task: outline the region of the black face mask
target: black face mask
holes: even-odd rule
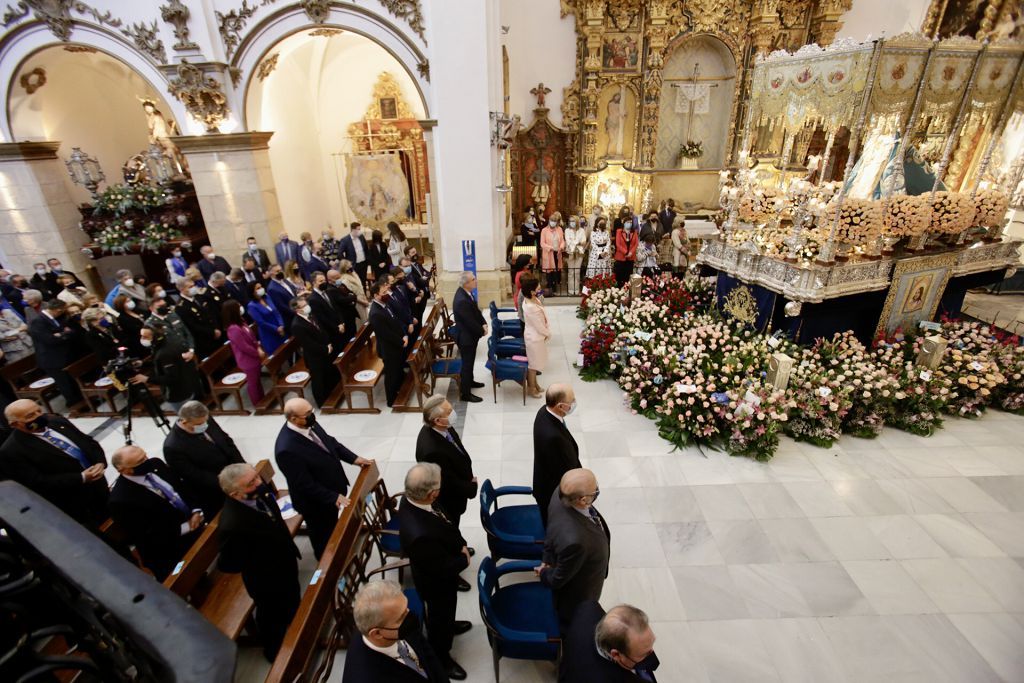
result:
[[[156,315],[163,316],[167,315],[168,305],[159,305],[154,307],[154,312]]]
[[[313,427],[316,423],[316,417],[315,413],[311,413],[304,418],[305,422],[305,428],[309,429]]]
[[[249,492],[245,495],[248,500],[253,500],[262,497],[272,496],[272,491],[266,483],[260,483],[253,491]]]
[[[283,280],[284,278],[284,273],[282,272],[278,272],[272,277],[277,280]]]
[[[133,474],[143,476],[154,472],[156,465],[156,460],[152,459],[148,459],[133,468]]]
[[[634,669],[637,671],[654,672],[660,665],[660,661],[655,652],[652,652],[641,660],[635,663]]]
[[[48,427],[48,417],[46,414],[42,414],[30,422],[25,423],[25,427],[29,430],[36,433],[42,432]]]
[[[419,257],[418,255],[414,255],[410,257],[410,260],[414,263],[418,263],[419,261]]]
[[[404,618],[398,629],[382,628],[382,630],[397,630],[398,640],[407,640],[421,634],[421,625],[417,616],[410,611]]]

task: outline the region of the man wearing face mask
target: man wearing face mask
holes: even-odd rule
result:
[[[46,261],[51,273],[55,278],[59,278],[62,275],[69,275],[74,279],[73,287],[85,289],[86,285],[82,282],[74,272],[63,269],[60,259],[55,258],[51,258]]]
[[[55,298],[60,291],[64,288],[56,282],[56,275],[48,271],[46,265],[42,262],[33,264],[34,273],[29,281],[29,285],[34,289],[38,290],[43,293],[46,299]]]
[[[537,217],[533,208],[525,214],[523,223],[521,226],[521,242],[523,246],[532,246],[536,245],[538,237],[540,233],[540,229],[537,225]]]
[[[358,632],[349,641],[342,683],[447,683],[450,679],[430,645],[423,638],[419,621],[409,608],[407,599],[397,581],[368,581],[359,588],[353,603],[353,618]]]
[[[359,328],[357,306],[357,296],[343,283],[341,274],[336,270],[329,270],[326,274],[327,282],[324,289],[335,310],[339,311],[344,328],[340,340],[339,350],[344,350],[345,346],[355,335]]]
[[[372,299],[368,311],[368,322],[375,333],[377,352],[383,363],[383,367],[387,406],[391,407],[397,397],[404,379],[404,349],[409,340],[405,327],[388,304],[390,297],[390,286],[384,277],[371,285],[370,292]]]
[[[149,307],[150,314],[145,323],[145,327],[152,327],[151,322],[163,323],[166,329],[167,336],[176,342],[190,353],[190,357],[184,360],[191,360],[194,355],[195,342],[188,328],[173,309],[163,289],[156,289]]]
[[[125,295],[136,301],[137,305],[144,308],[148,305],[148,299],[145,292],[145,288],[140,284],[136,282],[130,270],[123,269],[117,271],[115,275],[118,282],[111,290],[106,297],[105,302],[107,306],[112,306],[115,298],[119,295]]]
[[[205,280],[209,281],[214,272],[226,273],[230,272],[231,268],[227,261],[222,256],[217,256],[211,246],[206,245],[200,248],[200,252],[202,257],[196,265]]]
[[[244,462],[244,458],[231,438],[214,419],[205,405],[199,401],[189,400],[179,409],[177,421],[165,439],[163,446],[164,459],[174,472],[195,492],[198,505],[202,508],[207,519],[212,519],[220,509],[224,499],[217,477],[226,466]]]
[[[193,494],[164,462],[156,458],[149,458],[143,449],[134,445],[127,445],[118,449],[112,456],[112,464],[120,474],[112,487],[108,504],[111,517],[126,533],[129,542],[136,546],[144,566],[152,572],[158,581],[163,581],[200,535],[205,522],[203,513],[194,501]]]
[[[317,421],[312,405],[303,398],[291,398],[284,405],[286,422],[278,434],[275,445],[275,460],[286,478],[295,509],[304,517],[315,556],[319,561],[342,510],[351,503],[346,495],[350,483],[341,462],[364,467],[372,465],[374,461],[357,456],[325,431]]]
[[[565,418],[576,410],[576,402],[572,386],[556,383],[549,386],[545,393],[545,405],[538,411],[534,421],[533,434],[534,463],[532,484],[533,495],[537,502],[543,523],[547,526],[548,506],[565,473],[581,467],[578,445],[565,423]]]
[[[152,349],[153,372],[150,376],[139,374],[132,378],[131,383],[136,384],[152,383],[162,387],[164,399],[175,412],[187,401],[195,397],[200,391],[202,381],[193,354],[176,340],[168,335],[168,328],[164,322],[151,319],[140,333],[140,345]]]
[[[425,310],[430,294],[428,278],[423,276],[416,268],[415,265],[407,255],[401,258],[399,264],[405,274],[407,285],[413,293],[414,304],[413,309],[413,316],[419,327],[422,327],[422,321]]]
[[[333,348],[331,330],[320,324],[312,315],[312,309],[306,296],[299,296],[289,301],[289,307],[294,316],[291,325],[291,334],[298,342],[311,378],[313,398],[321,408],[333,389],[341,379],[337,369],[333,363],[337,350]]]
[[[361,225],[357,221],[350,224],[350,234],[342,238],[339,243],[339,250],[341,258],[351,262],[355,271],[362,282],[366,282],[369,263],[368,258],[368,245],[365,238],[362,234]]]
[[[470,550],[458,529],[443,512],[433,507],[440,495],[442,480],[440,467],[432,463],[418,463],[410,469],[405,478],[405,495],[398,512],[401,547],[409,561],[416,589],[425,604],[428,641],[450,677],[455,680],[465,680],[466,672],[450,655],[454,637],[470,630],[470,622],[456,620],[457,593],[460,573],[470,565]]]
[[[200,359],[206,358],[216,350],[221,344],[222,333],[217,324],[211,317],[209,311],[200,298],[199,289],[192,280],[185,278],[178,281],[177,286],[181,300],[175,312],[190,332],[194,341],[196,351]]]
[[[54,379],[56,386],[69,408],[83,399],[76,381],[63,369],[76,359],[81,349],[75,348],[76,331],[65,318],[66,305],[58,299],[53,299],[47,303],[42,313],[28,324],[28,332],[33,342],[37,366]]]
[[[657,212],[651,212],[647,217],[640,230],[639,235],[639,240],[643,241],[647,235],[652,235],[654,238],[654,244],[660,243],[662,235],[661,227]]]
[[[28,399],[19,399],[9,404],[4,411],[4,416],[12,431],[0,447],[0,475],[15,480],[48,500],[85,527],[95,531],[107,516],[108,490],[104,474],[106,462],[103,450],[98,443],[61,416],[45,414],[38,404]]]
[[[270,261],[267,252],[258,246],[256,238],[250,235],[247,239],[247,246],[246,251],[242,253],[241,258],[243,265],[246,258],[252,258],[258,271],[262,273],[270,266]]]
[[[586,601],[577,608],[565,643],[565,668],[568,683],[656,683],[655,672],[660,663],[654,649],[656,637],[650,626],[648,617],[642,610],[627,604],[615,606],[606,613],[597,601]]]
[[[312,319],[316,321],[320,327],[328,333],[335,355],[344,349],[345,345],[350,337],[341,308],[335,305],[335,301],[331,296],[332,287],[328,284],[326,274],[318,271],[312,275],[313,292],[307,296],[307,301],[311,309]]]
[[[456,527],[467,507],[467,501],[475,498],[478,491],[478,480],[473,474],[472,461],[454,426],[457,416],[453,407],[442,395],[433,395],[424,402],[422,411],[424,423],[417,438],[415,458],[417,462],[432,462],[441,468],[442,484],[436,507],[443,512]],[[461,579],[460,590],[468,591],[470,586]]]
[[[188,264],[183,257],[182,250],[178,247],[174,247],[171,253],[171,257],[165,260],[165,265],[168,275],[168,282],[172,285],[176,285],[179,280],[185,277],[186,270],[188,269]]]
[[[610,530],[604,519],[593,505],[600,493],[596,477],[588,469],[574,469],[563,475],[559,488],[550,501],[542,564],[535,569],[542,583],[552,589],[555,608],[559,618],[561,632],[565,634],[577,607],[586,600],[599,600],[608,571],[610,552]]]
[[[272,663],[300,603],[300,594],[297,559],[301,556],[283,519],[273,491],[249,464],[240,463],[225,466],[217,478],[224,500],[217,528],[217,538],[219,547],[218,568],[225,573],[241,573],[246,590],[255,603],[255,618],[266,659]]]

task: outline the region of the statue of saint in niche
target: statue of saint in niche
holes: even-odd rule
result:
[[[551,174],[545,167],[545,161],[543,156],[538,156],[536,167],[529,178],[530,183],[534,186],[531,196],[535,203],[546,204],[550,194],[550,186]]]
[[[613,94],[607,106],[605,128],[607,139],[606,157],[623,157],[623,142],[626,112],[626,105],[623,94],[624,86],[619,91]]]
[[[147,98],[138,98],[142,104],[147,119],[148,139],[150,145],[154,144],[163,148],[165,154],[175,162],[181,175],[184,176],[188,175],[188,167],[187,162],[181,152],[170,138],[180,134],[176,122],[167,120],[156,106],[152,100]]]

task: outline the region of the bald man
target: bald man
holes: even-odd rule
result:
[[[120,474],[111,490],[109,505],[111,517],[126,532],[129,542],[136,546],[144,565],[162,583],[200,535],[205,520],[192,492],[162,460],[148,457],[143,449],[134,445],[126,445],[114,452],[111,462]]]
[[[0,472],[47,499],[80,524],[94,530],[107,518],[108,490],[104,474],[106,463],[104,452],[98,443],[61,416],[46,414],[36,402],[28,399],[20,399],[9,404],[3,412],[12,432],[0,447]]]
[[[572,386],[562,383],[550,384],[545,393],[545,405],[540,408],[534,420],[533,436],[534,458],[532,489],[541,514],[542,521],[546,529],[548,507],[563,475],[571,469],[581,468],[578,445],[565,423],[565,418],[574,412],[577,404]]]
[[[568,683],[656,683],[655,672],[660,663],[654,649],[656,638],[645,612],[631,605],[618,605],[605,612],[597,601],[586,601],[577,608],[565,643],[564,660]]]
[[[595,475],[590,470],[579,468],[569,471],[562,477],[557,496],[553,496],[549,506],[548,519],[542,564],[535,570],[543,583],[552,589],[561,629],[564,634],[579,603],[589,600],[599,601],[608,572],[610,549],[610,531],[604,519],[593,505],[600,492]]]
[[[278,467],[285,476],[294,507],[304,518],[316,560],[320,559],[338,519],[341,509],[350,504],[346,495],[350,483],[341,462],[364,467],[372,465],[373,461],[358,456],[329,435],[317,421],[313,406],[303,398],[293,398],[286,402],[284,407],[286,422],[281,428],[275,444],[275,456]]]

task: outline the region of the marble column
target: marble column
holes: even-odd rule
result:
[[[30,277],[33,273],[32,264],[51,258],[59,258],[66,268],[85,277],[93,268],[80,249],[89,240],[79,227],[81,216],[67,185],[65,164],[57,155],[60,141],[5,143],[0,144],[0,260],[4,268]]]
[[[241,267],[239,257],[246,248],[246,239],[251,235],[271,254],[283,225],[267,146],[273,132],[243,132],[241,133],[175,137],[174,141],[187,159],[211,246],[235,267]]]

